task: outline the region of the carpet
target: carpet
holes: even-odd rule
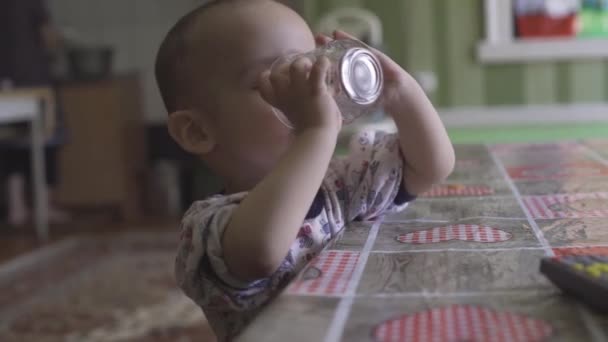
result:
[[[0,340],[5,342],[106,341],[152,342],[157,341],[212,341],[211,334],[200,309],[184,296],[176,286],[173,275],[173,263],[178,234],[168,233],[131,233],[104,237],[91,237],[70,239],[24,256],[0,266]]]

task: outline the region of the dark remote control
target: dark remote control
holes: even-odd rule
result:
[[[608,314],[608,256],[590,255],[574,255],[552,258],[546,258],[542,260],[540,271],[564,292],[577,298],[601,313]]]

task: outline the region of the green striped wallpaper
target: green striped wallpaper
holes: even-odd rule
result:
[[[497,65],[482,65],[476,61],[476,45],[484,36],[483,0],[303,0],[303,14],[313,26],[322,13],[339,6],[363,6],[376,12],[384,22],[386,51],[410,72],[423,71],[434,71],[439,77],[439,89],[433,96],[434,101],[439,107],[563,103],[608,101],[608,60],[595,61]]]

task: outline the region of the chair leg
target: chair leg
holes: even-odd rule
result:
[[[21,226],[27,223],[29,212],[27,204],[26,187],[25,177],[21,174],[16,173],[9,176],[8,179],[7,193],[8,201],[8,221],[11,226]]]

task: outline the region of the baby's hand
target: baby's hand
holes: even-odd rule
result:
[[[338,107],[325,81],[330,67],[330,61],[323,56],[313,64],[309,59],[303,58],[296,59],[291,65],[287,65],[284,70],[267,71],[261,75],[260,90],[262,96],[268,103],[282,111],[293,125],[296,133],[312,128],[330,128],[337,133],[341,127],[342,118]]]
[[[401,109],[408,101],[411,96],[416,96],[410,91],[412,86],[419,87],[412,76],[408,73],[397,63],[385,54],[374,48],[368,47],[377,57],[382,67],[384,75],[384,88],[382,98],[382,103],[389,112],[393,109]],[[317,44],[323,45],[335,40],[345,39],[358,40],[358,39],[342,31],[335,31],[333,38],[322,35],[316,37]]]

